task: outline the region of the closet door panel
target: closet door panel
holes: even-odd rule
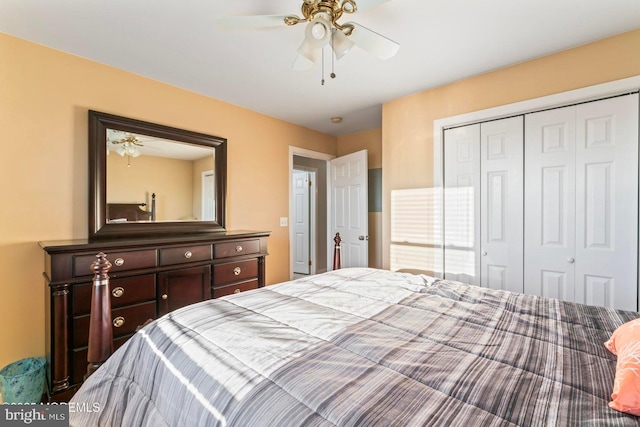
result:
[[[478,213],[480,209],[480,124],[475,124],[463,127],[445,130],[444,138],[444,275],[446,279],[454,280],[473,285],[480,285],[480,265],[479,261],[480,239],[480,227]]]
[[[523,136],[523,116],[481,123],[481,188],[480,203],[481,255],[480,259],[481,269],[481,286],[518,292],[523,292]]]
[[[577,105],[576,164],[576,273],[575,302],[636,311],[637,302],[638,164],[638,94]]]
[[[538,295],[570,301],[574,300],[575,248],[575,125],[576,113],[574,106],[525,115],[525,166],[524,259],[524,293]]]

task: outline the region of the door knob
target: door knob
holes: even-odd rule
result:
[[[364,236],[362,235],[357,238],[362,241],[370,239],[369,238],[369,236]]]
[[[482,251],[482,255],[485,256],[489,255],[488,254],[488,252],[486,251]]]
[[[567,260],[568,263],[574,263],[575,261],[576,260],[572,257],[569,257]]]

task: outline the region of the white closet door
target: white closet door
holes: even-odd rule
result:
[[[481,276],[480,284],[484,287],[520,292],[524,291],[523,278],[523,161],[523,116],[481,123],[481,208],[480,212],[481,232]]]
[[[446,279],[454,280],[473,285],[480,285],[480,221],[479,217],[480,207],[480,124],[476,124],[468,126],[445,130],[444,138],[444,275]]]
[[[575,106],[556,109],[530,114],[525,117],[525,188],[524,241],[525,260],[524,265],[524,289],[525,293],[571,301],[574,299],[575,219],[575,123],[576,117]]]
[[[636,311],[637,305],[638,165],[638,95],[628,95],[577,106],[576,163],[576,205],[575,302]]]
[[[572,301],[621,309],[637,310],[638,220],[638,99],[636,94],[527,115],[525,125],[525,158],[525,292]]]

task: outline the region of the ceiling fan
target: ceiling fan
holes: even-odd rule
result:
[[[388,59],[394,56],[399,48],[399,44],[377,33],[354,22],[339,23],[338,20],[345,14],[351,14],[373,8],[391,0],[334,0],[303,0],[301,8],[303,17],[292,15],[274,15],[232,16],[219,18],[218,22],[222,27],[240,29],[274,27],[285,24],[291,26],[304,22],[308,23],[305,30],[305,38],[299,49],[293,68],[297,70],[304,70],[313,67],[322,56],[322,49],[329,45],[338,61],[355,45],[382,60]]]
[[[137,157],[141,154],[138,148],[145,145],[140,141],[136,135],[123,131],[112,129],[107,129],[107,148],[116,151],[121,156],[127,155],[133,157]],[[110,150],[107,151],[107,155],[108,153]]]

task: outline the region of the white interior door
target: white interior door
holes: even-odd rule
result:
[[[637,306],[638,164],[638,95],[634,94],[576,106],[576,193],[575,302],[636,311]]]
[[[525,293],[572,301],[574,291],[575,225],[575,107],[567,107],[530,114],[525,117],[525,156],[526,160],[525,183]]]
[[[292,220],[293,232],[294,258],[293,272],[301,274],[310,274],[310,188],[309,173],[305,171],[294,171],[293,175],[294,213]]]
[[[522,116],[481,123],[480,171],[481,175],[480,195],[481,207],[480,211],[481,251],[480,262],[481,266],[480,285],[484,287],[520,292],[524,292],[523,277],[523,202],[524,187],[523,176],[524,159],[523,144],[524,120]]]
[[[202,213],[201,220],[206,221],[210,221],[215,220],[215,178],[213,170],[202,171]]]
[[[480,123],[467,126],[445,130],[444,143],[444,210],[443,214],[444,222],[444,278],[454,280],[473,285],[480,285],[480,127]]]
[[[330,161],[330,181],[331,193],[330,216],[330,237],[332,240],[336,232],[340,233],[342,241],[340,250],[342,267],[368,267],[368,176],[367,149],[337,158]],[[331,249],[334,243],[331,241]]]

